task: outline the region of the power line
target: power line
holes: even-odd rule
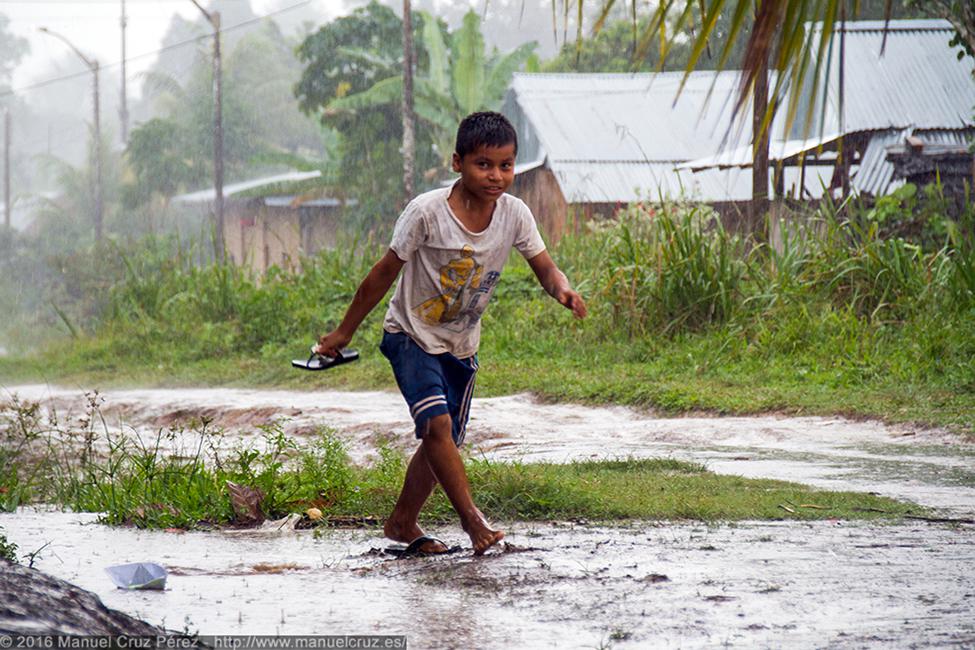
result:
[[[46,4],[77,5],[77,0],[0,0],[0,5],[29,4],[29,5]],[[127,0],[127,2],[137,4],[182,4],[186,0]],[[118,4],[118,0],[84,0],[85,4]],[[234,0],[238,2],[248,2],[251,0]]]
[[[20,92],[27,91],[90,74],[90,70],[83,70],[32,84],[10,89],[0,93],[0,97],[10,96]],[[221,34],[236,30],[261,21],[267,18],[287,12],[310,4],[314,0],[303,0],[302,2],[265,14],[219,30]],[[156,50],[129,57],[124,60],[128,62],[148,57],[173,49],[204,40],[212,37],[213,32],[205,34],[160,48]],[[101,66],[104,69],[121,66],[122,60]]]

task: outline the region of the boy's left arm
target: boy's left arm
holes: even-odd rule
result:
[[[583,298],[575,291],[571,287],[564,273],[559,269],[546,250],[528,260],[529,264],[545,291],[561,304],[572,311],[576,318],[584,318],[588,312]]]

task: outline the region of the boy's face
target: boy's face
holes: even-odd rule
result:
[[[484,200],[497,200],[513,182],[515,161],[515,144],[511,143],[500,147],[481,146],[461,158],[457,153],[453,153],[453,171],[461,173],[461,180],[466,190]]]

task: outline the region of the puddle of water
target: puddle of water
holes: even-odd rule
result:
[[[474,400],[467,438],[470,453],[491,458],[564,462],[579,459],[633,457],[669,457],[702,462],[716,472],[759,478],[793,480],[824,488],[875,492],[960,514],[975,514],[975,446],[943,431],[822,417],[695,417],[663,418],[624,407],[595,407],[538,403],[527,395]],[[170,389],[114,390],[104,393],[102,411],[109,428],[151,442],[161,430],[206,416],[225,434],[214,442],[222,452],[240,443],[251,444],[260,442],[259,425],[275,422],[298,441],[306,440],[321,426],[332,427],[348,445],[354,460],[370,459],[380,439],[408,451],[415,444],[406,407],[398,394],[387,392],[307,392],[219,389]],[[55,410],[62,422],[83,418],[86,400],[82,391],[38,385],[9,387],[3,390]],[[191,437],[173,441],[161,440],[171,453],[192,453],[199,442]]]
[[[191,532],[179,534],[95,525],[93,515],[23,509],[0,517],[10,539],[27,553],[50,541],[37,560],[36,567],[97,593],[106,605],[160,625],[205,634],[407,634],[410,648],[579,647],[711,647],[720,643],[749,647],[916,646],[972,645],[975,638],[975,538],[970,531],[940,526],[773,522],[712,526],[696,524],[640,524],[617,529],[550,523],[508,526],[508,540],[526,550],[475,558],[467,554],[402,562],[368,554],[369,548],[386,546],[378,531],[332,530],[317,539],[311,532]],[[103,567],[133,561],[158,561],[170,569],[165,592],[129,592],[115,589]],[[463,539],[459,527],[433,531],[450,541]]]

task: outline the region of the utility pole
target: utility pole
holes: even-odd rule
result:
[[[9,230],[11,226],[11,214],[12,206],[10,184],[10,155],[11,123],[9,106],[4,111],[4,130],[5,134],[4,143],[4,195],[5,217],[5,226]]]
[[[414,190],[413,182],[415,169],[415,130],[413,84],[413,35],[411,9],[411,0],[403,0],[403,110],[402,115],[403,137],[403,181],[405,197],[404,205],[413,198]]]
[[[845,49],[846,31],[846,0],[840,0],[840,33],[839,56],[839,95],[838,100],[839,122],[839,146],[838,162],[841,174],[840,183],[843,200],[849,195],[850,183],[850,165],[852,158],[852,153],[845,140],[845,63],[846,53]]]
[[[95,174],[93,193],[94,197],[94,216],[95,238],[97,243],[101,243],[103,236],[103,205],[102,182],[101,147],[100,116],[99,69],[98,61],[85,56],[82,52],[63,36],[44,27],[40,27],[39,31],[54,37],[65,43],[89,68],[93,74],[94,114],[94,146],[93,163]]]
[[[121,0],[121,16],[120,20],[121,32],[121,96],[120,111],[121,133],[121,140],[123,145],[127,145],[128,139],[128,123],[129,117],[127,105],[126,76],[126,34],[127,20],[125,8],[125,0]]]
[[[101,243],[103,236],[103,208],[102,157],[101,153],[102,145],[100,126],[100,103],[99,80],[99,63],[94,59],[92,68],[93,74],[94,108],[94,157],[95,179],[95,235],[97,243]]]
[[[215,226],[216,231],[214,244],[217,261],[223,263],[225,251],[224,240],[223,153],[222,100],[222,73],[220,39],[220,13],[215,11],[209,12],[202,7],[197,0],[190,0],[203,14],[214,29],[213,62],[214,131],[214,152]]]

